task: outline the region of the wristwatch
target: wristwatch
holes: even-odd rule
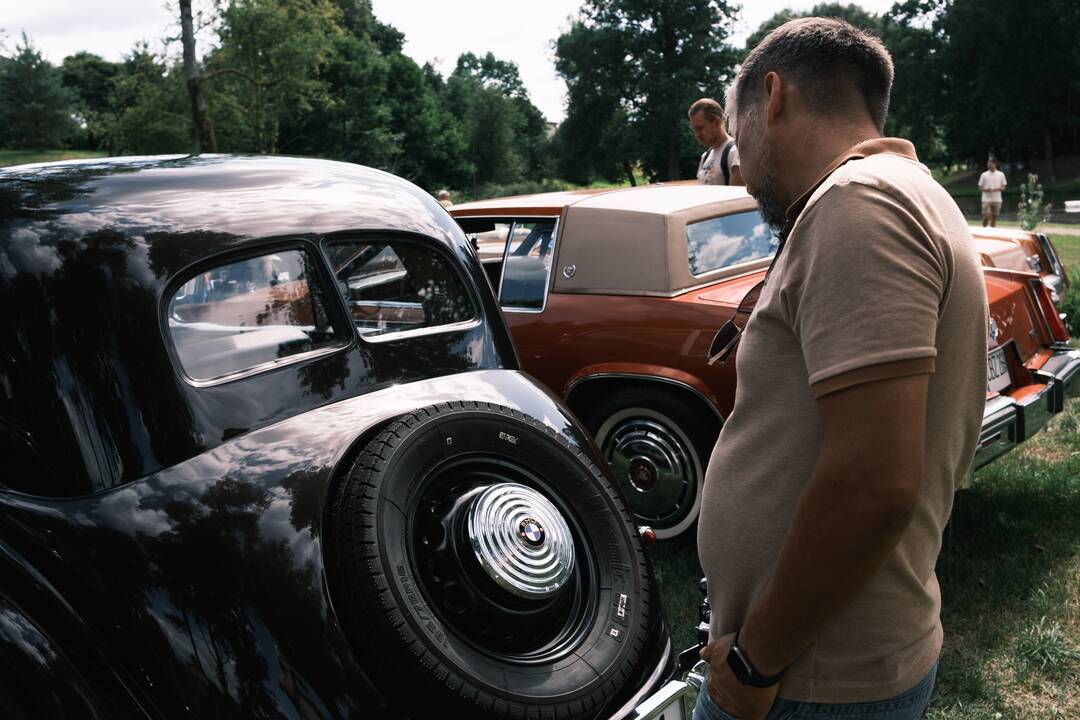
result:
[[[771,687],[779,683],[784,672],[783,670],[771,676],[763,675],[756,670],[749,658],[740,646],[738,632],[737,631],[727,656],[727,661],[737,680],[742,684],[760,688],[766,688]]]

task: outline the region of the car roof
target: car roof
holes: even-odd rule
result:
[[[627,210],[652,214],[669,214],[708,204],[729,200],[745,199],[748,195],[743,187],[702,185],[694,181],[679,181],[670,183],[660,183],[634,187],[592,188],[515,196],[470,202],[453,206],[450,210],[453,216],[490,215],[559,214],[568,206],[615,210]]]
[[[97,159],[16,166],[0,169],[0,251],[32,233],[37,238],[83,237],[97,230],[119,232],[152,246],[164,234],[188,233],[201,235],[204,253],[213,236],[222,249],[250,239],[296,234],[309,235],[351,229],[375,229],[420,233],[454,244],[458,229],[435,199],[412,184],[381,171],[344,162],[279,156],[174,155],[167,156]]]

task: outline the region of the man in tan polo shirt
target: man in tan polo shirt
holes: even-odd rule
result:
[[[788,22],[763,39],[743,64],[726,98],[745,181],[767,221],[781,228],[781,248],[738,344],[736,401],[712,455],[704,488],[697,543],[712,606],[711,641],[701,653],[711,666],[695,711],[695,718],[782,718],[797,710],[799,720],[850,717],[904,720],[921,717],[930,697],[942,638],[939,589],[934,569],[954,493],[973,457],[985,402],[987,309],[983,276],[965,219],[905,140],[881,137],[893,75],[891,58],[878,40],[837,19],[812,18]]]

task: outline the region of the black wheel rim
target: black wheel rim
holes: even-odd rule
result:
[[[547,479],[512,461],[496,456],[474,456],[440,463],[426,474],[406,511],[408,519],[407,538],[409,554],[422,594],[441,622],[457,637],[476,650],[497,660],[526,664],[550,663],[572,654],[593,627],[599,601],[599,572],[596,554],[584,540],[590,536],[569,503]],[[573,540],[574,566],[558,589],[545,597],[520,597],[494,581],[478,561],[467,528],[468,511],[477,498],[492,486],[509,483],[521,485],[540,493],[562,516]]]

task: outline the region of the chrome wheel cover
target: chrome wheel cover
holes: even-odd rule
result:
[[[698,509],[703,471],[691,442],[674,423],[661,414],[641,408],[632,408],[613,414],[598,431],[602,451],[638,519],[651,524],[659,537],[670,537],[686,528],[693,521]]]
[[[501,587],[518,597],[536,599],[552,597],[563,587],[573,572],[575,559],[573,539],[568,525],[554,505],[535,489],[516,483],[499,483],[489,487],[476,497],[468,511],[467,525],[470,544],[483,571]]]

